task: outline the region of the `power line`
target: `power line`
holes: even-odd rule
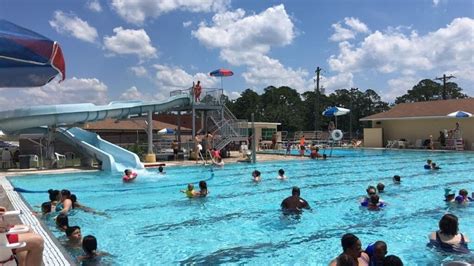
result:
[[[447,98],[447,94],[446,81],[452,78],[455,78],[455,76],[451,75],[450,76],[446,76],[446,74],[443,74],[443,77],[436,77],[435,80],[442,80],[443,82],[443,87],[442,96],[443,100],[446,100]]]

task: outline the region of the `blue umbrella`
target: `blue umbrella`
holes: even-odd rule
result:
[[[350,110],[345,108],[334,106],[336,107],[329,107],[321,114],[324,116],[330,117],[335,116],[345,115],[350,112]]]
[[[0,19],[0,87],[36,87],[44,85],[53,79],[56,75],[60,74],[63,81],[65,78],[65,63],[61,48],[57,43],[39,34],[2,19]]]
[[[472,117],[472,114],[468,112],[462,111],[455,111],[457,112],[450,113],[446,116],[450,117],[463,118],[469,117]]]
[[[166,128],[164,128],[160,130],[159,129],[158,134],[164,135],[167,134],[173,134],[176,132],[172,129]]]
[[[322,114],[323,116],[332,117],[334,116],[335,117],[336,127],[337,129],[337,116],[345,115],[349,113],[350,111],[351,110],[344,108],[335,106],[333,107],[328,107]]]

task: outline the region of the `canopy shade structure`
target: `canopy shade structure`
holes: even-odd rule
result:
[[[457,111],[455,112],[450,113],[446,116],[450,117],[461,118],[472,117],[472,114],[468,112],[462,111]]]
[[[0,87],[38,87],[46,84],[59,74],[61,75],[61,81],[65,79],[65,63],[61,48],[57,43],[37,33],[19,26],[6,20],[0,19]]]

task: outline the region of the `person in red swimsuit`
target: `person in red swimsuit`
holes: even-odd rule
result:
[[[197,81],[197,84],[195,84],[193,90],[194,90],[195,102],[200,102],[200,97],[202,90],[202,88],[200,84],[200,81]]]
[[[1,218],[0,227],[0,233],[7,233],[6,236],[10,244],[21,242],[27,243],[25,247],[15,249],[13,252],[15,253],[18,260],[18,265],[25,265],[38,266],[42,265],[42,258],[44,246],[44,241],[41,236],[35,233],[31,232],[24,233],[20,234],[8,234],[9,229],[15,227],[8,224]],[[0,217],[6,212],[6,208],[0,205]]]

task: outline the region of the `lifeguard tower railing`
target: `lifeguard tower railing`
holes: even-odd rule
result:
[[[213,135],[213,147],[219,150],[223,148],[232,142],[245,141],[248,139],[248,125],[247,120],[237,119],[233,113],[225,106],[225,97],[223,89],[217,88],[203,88],[199,102],[194,97],[192,87],[187,89],[172,91],[169,96],[185,94],[190,95],[193,99],[192,103],[193,127],[193,135],[200,133],[203,134],[209,132]],[[203,111],[204,115],[203,119],[205,125],[200,132],[195,132],[195,121],[196,113],[201,111]]]

